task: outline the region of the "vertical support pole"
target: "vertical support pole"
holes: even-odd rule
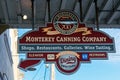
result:
[[[32,4],[32,30],[34,30],[34,25],[35,23],[34,24],[35,19],[34,12],[35,14],[34,7],[34,0],[31,0]]]
[[[81,22],[83,22],[83,18],[82,15],[83,17],[82,6],[82,0],[79,0],[80,8],[80,18]]]
[[[52,66],[50,67],[51,69],[49,70],[51,70],[50,74],[51,72],[50,79],[51,80],[55,80],[55,64],[54,63],[50,65]]]
[[[45,66],[44,78],[44,80],[46,80],[46,75],[47,67]]]
[[[97,30],[99,30],[99,25],[98,14],[98,10],[99,12],[97,5],[97,0],[94,0],[95,6],[96,19],[96,22]]]
[[[50,14],[50,0],[47,0],[48,6],[48,21],[50,22],[51,21]]]

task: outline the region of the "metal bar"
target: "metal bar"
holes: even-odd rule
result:
[[[65,9],[67,1],[68,0],[62,0],[61,9]]]
[[[118,11],[119,13],[120,10],[99,10],[99,12],[117,12]]]
[[[32,25],[28,23],[29,24],[8,24],[9,26],[9,28],[14,28],[27,29],[31,29],[32,27]],[[120,24],[108,24],[110,25],[106,24],[99,24],[99,28],[119,28],[120,30]],[[44,22],[39,23],[41,22],[38,23],[33,26],[36,28],[38,28],[38,26],[45,26]],[[86,23],[88,27],[92,27],[95,28],[96,25],[93,23]],[[3,25],[4,26],[7,24],[0,24],[0,31]]]
[[[44,78],[44,80],[46,80],[46,77],[47,67],[45,66]]]
[[[1,4],[3,9],[4,19],[5,17],[5,22],[6,24],[10,22],[10,18],[8,8],[8,4],[6,0],[1,0]]]
[[[44,19],[45,20],[44,23],[48,22],[48,7],[47,3],[48,5],[47,0],[45,6],[46,4],[45,8],[45,12]]]
[[[32,4],[32,30],[34,30],[34,0],[31,0]]]
[[[2,24],[2,20],[0,18],[0,24]]]
[[[97,30],[99,30],[99,25],[98,14],[99,8],[98,10],[97,4],[97,0],[94,0],[95,6],[96,19],[96,22]]]
[[[83,21],[83,16],[82,5],[82,0],[79,0],[80,6],[80,19],[82,23]]]
[[[115,19],[116,15],[119,15],[119,12],[115,10],[120,9],[120,4],[119,6],[120,2],[120,1],[118,1],[113,9],[113,11],[109,16],[107,24],[113,23],[111,22]]]
[[[74,12],[77,2],[77,0],[75,0],[73,4],[72,12],[73,10]]]
[[[104,0],[104,1],[101,8],[99,11],[99,21],[104,17],[104,13],[100,11],[101,10],[107,10],[112,2],[111,0]]]
[[[59,10],[61,10],[62,2],[64,1],[60,0],[60,5]]]
[[[90,0],[90,1],[86,10],[85,13],[83,21],[86,22],[88,19],[92,10],[94,7],[94,5],[93,0]]]
[[[19,0],[17,0],[17,11],[18,23],[20,23],[21,25],[22,21],[22,12],[21,14],[22,10],[21,5],[21,1]]]
[[[112,10],[99,10],[99,12],[115,12]]]
[[[115,10],[116,13],[117,11],[120,12],[120,10]]]
[[[50,14],[50,0],[47,0],[48,4],[48,21],[50,22],[51,21]]]

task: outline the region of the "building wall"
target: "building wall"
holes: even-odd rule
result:
[[[19,56],[17,50],[17,42],[18,34],[17,29],[11,29],[7,30],[0,35],[0,80],[22,80],[23,76],[23,75],[17,67],[19,62]]]
[[[19,62],[19,56],[18,52],[17,48],[18,50],[17,45],[18,33],[17,29],[10,29],[10,36],[11,40],[10,38],[11,44],[11,49],[13,62],[13,68],[14,76],[14,80],[22,80],[23,76],[23,75],[20,71],[17,66],[18,66]]]
[[[7,30],[1,34],[0,37],[0,80],[2,80],[3,77],[3,80],[14,80],[13,73],[13,63],[12,56],[10,48],[10,41],[9,30]]]

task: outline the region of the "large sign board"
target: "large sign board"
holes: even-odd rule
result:
[[[26,60],[22,60],[19,65],[19,68],[26,71],[26,70],[32,66],[32,67],[41,62],[41,60],[45,60],[46,63],[55,63],[59,71],[64,73],[66,74],[70,74],[76,72],[80,65],[80,63],[87,63],[91,61],[93,59],[107,59],[107,53],[111,53],[115,52],[115,47],[113,38],[111,37],[107,34],[101,31],[92,30],[94,29],[89,27],[88,28],[85,24],[81,24],[78,17],[77,16],[74,12],[68,11],[60,11],[56,13],[51,22],[47,23],[46,27],[41,27],[37,30],[32,30],[26,33],[19,39],[19,43],[18,48],[19,52],[27,54],[26,55]]]

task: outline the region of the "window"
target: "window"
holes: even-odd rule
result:
[[[5,46],[7,50],[8,56],[12,66],[13,63],[11,52],[10,47],[8,40],[8,38],[6,34],[4,34],[4,40]]]
[[[0,71],[0,80],[3,80],[2,73]]]
[[[8,80],[8,78],[6,74],[4,72],[3,74],[3,80]]]

